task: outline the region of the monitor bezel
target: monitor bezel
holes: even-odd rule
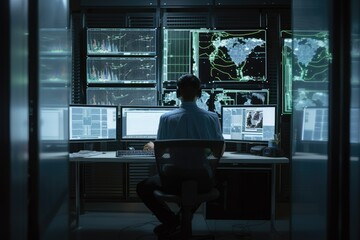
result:
[[[115,142],[119,140],[119,136],[118,136],[120,124],[119,126],[119,107],[116,105],[103,105],[83,104],[71,104],[69,105],[68,116],[68,122],[69,130],[68,128],[69,136],[69,142],[72,143],[82,143],[101,142]],[[70,108],[72,108],[73,107],[80,107],[99,108],[115,108],[116,110],[116,133],[115,138],[102,138],[94,139],[96,138],[86,139],[70,139],[71,134],[70,131],[70,120],[71,112]]]
[[[223,113],[224,109],[229,108],[237,108],[235,107],[242,108],[274,108],[275,110],[275,119],[274,117],[275,124],[275,128],[274,135],[277,134],[278,130],[278,106],[275,104],[258,104],[254,105],[223,105],[221,108],[221,120],[220,118],[221,128],[223,132]],[[261,140],[263,141],[257,140],[253,140],[233,139],[225,139],[224,137],[224,141],[230,143],[237,143],[256,144],[263,145],[261,144],[266,144],[268,143],[270,139],[268,140]]]
[[[125,120],[123,117],[123,110],[127,108],[142,109],[165,109],[174,110],[180,108],[177,106],[164,106],[156,105],[158,106],[139,105],[121,105],[120,108],[119,112],[120,116],[120,132],[119,137],[120,141],[125,142],[146,142],[155,140],[157,138],[143,138],[139,137],[139,138],[134,137],[124,138],[123,135],[124,131],[123,128],[124,120]]]

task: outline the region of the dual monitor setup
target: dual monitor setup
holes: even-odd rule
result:
[[[156,139],[160,116],[165,113],[175,109],[178,107],[156,106],[122,106],[119,108],[115,106],[87,105],[70,105],[69,110],[69,141],[74,142],[103,141],[147,141]],[[234,105],[230,106],[222,106],[220,119],[224,138],[226,142],[253,143],[266,143],[274,138],[276,131],[276,123],[277,116],[276,105]]]

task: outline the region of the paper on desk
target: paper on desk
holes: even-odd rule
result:
[[[87,150],[80,150],[79,152],[71,153],[70,152],[70,157],[74,158],[76,157],[80,157],[84,158],[88,157],[95,156],[102,154],[102,152]]]

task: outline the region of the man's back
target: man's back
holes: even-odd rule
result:
[[[196,100],[201,94],[201,82],[196,76],[189,74],[185,74],[178,79],[177,86],[177,97],[183,102],[179,109],[172,111],[161,116],[156,140],[194,139],[223,140],[220,124],[218,116],[214,113],[203,110],[197,107]],[[162,223],[153,230],[159,237],[162,232],[169,233],[179,225],[180,221],[177,215],[167,206],[165,202],[155,198],[154,191],[163,188],[159,175],[157,175],[140,182],[137,186],[137,192],[139,196]],[[204,155],[204,151],[200,149],[202,152],[201,157],[196,157],[198,163],[187,156],[181,156],[181,154],[187,153],[194,157],[199,152],[197,147],[194,153],[180,149],[180,155],[174,158],[174,165],[170,164],[163,170],[170,174],[168,170],[173,169],[177,170],[182,169],[193,169],[200,166],[203,173],[206,173],[207,179],[212,179],[212,170],[209,161],[205,161]],[[144,149],[154,149],[154,143],[150,142],[144,146]],[[225,148],[221,152],[217,152],[212,155],[216,156],[221,156]],[[206,186],[212,186],[213,181],[206,181]],[[167,179],[165,182],[171,184],[171,179]],[[202,175],[200,180],[204,181],[205,179]],[[174,148],[171,152],[174,153]]]

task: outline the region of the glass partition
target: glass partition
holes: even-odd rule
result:
[[[289,75],[291,79],[287,83],[288,89],[292,94],[292,105],[288,104],[285,109],[292,112],[292,160],[291,164],[292,174],[291,239],[296,240],[326,240],[327,210],[327,192],[328,144],[328,132],[327,132],[329,117],[327,113],[329,108],[329,82],[331,81],[329,73],[330,65],[329,38],[329,5],[327,0],[312,1],[308,0],[294,0],[292,16],[293,22],[291,36],[284,44],[289,54],[287,58],[291,64]],[[316,130],[319,125],[321,129],[321,137]]]

